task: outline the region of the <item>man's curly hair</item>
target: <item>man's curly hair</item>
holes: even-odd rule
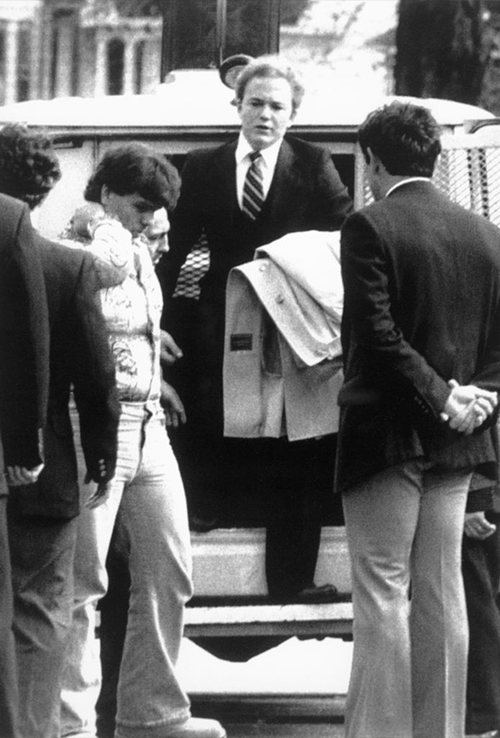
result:
[[[51,140],[48,136],[40,132],[32,130],[21,124],[14,123],[3,126],[0,130],[0,191],[25,202],[32,210],[42,202],[61,177],[61,171],[58,159]]]

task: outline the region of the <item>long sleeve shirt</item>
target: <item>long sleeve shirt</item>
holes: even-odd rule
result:
[[[160,319],[162,308],[162,295],[147,246],[133,240],[131,234],[115,219],[102,219],[94,226],[91,245],[87,248],[94,256],[101,284],[100,299],[109,334],[108,338],[115,364],[118,398],[123,402],[140,402],[160,398]]]

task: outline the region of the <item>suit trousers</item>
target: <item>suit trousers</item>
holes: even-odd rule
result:
[[[73,604],[73,566],[77,529],[77,519],[62,519],[22,514],[17,508],[15,488],[9,498],[8,513],[14,604],[14,621],[19,693],[19,733],[22,738],[60,738],[60,699],[61,681],[65,663],[66,647],[71,625]]]
[[[483,541],[464,536],[462,552],[462,566],[470,631],[469,644],[466,714],[466,734],[479,734],[500,728],[500,527],[500,513],[487,513],[488,519],[497,525],[497,531]]]
[[[13,601],[10,556],[7,527],[7,495],[0,495],[0,666],[0,738],[18,738],[16,723],[18,704],[18,691],[14,636],[12,628],[13,620]],[[2,459],[0,446],[0,459]]]
[[[121,738],[141,738],[162,736],[171,724],[186,720],[190,714],[190,702],[177,678],[175,668],[182,637],[184,606],[192,595],[190,541],[185,497],[182,482],[166,431],[164,413],[156,401],[144,403],[122,403],[118,435],[117,469],[107,500],[99,507],[81,511],[75,562],[75,607],[62,693],[62,736],[95,737],[95,706],[100,686],[100,663],[95,634],[95,612],[98,601],[107,591],[106,557],[116,521],[126,539],[131,584],[126,637],[118,684],[117,735]]]
[[[343,497],[347,536],[352,568],[354,635],[353,661],[346,708],[346,738],[464,738],[468,633],[464,591],[461,573],[461,550],[465,505],[471,474],[465,471],[439,472],[420,459],[387,469],[347,491]]]

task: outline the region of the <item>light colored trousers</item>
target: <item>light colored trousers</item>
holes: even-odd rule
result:
[[[118,435],[118,458],[116,475],[111,483],[111,494],[104,504],[92,511],[82,507],[75,558],[75,606],[62,694],[62,736],[95,737],[95,704],[100,690],[100,663],[95,633],[95,613],[97,602],[107,591],[106,558],[116,518],[127,543],[131,581],[128,624],[118,686],[117,735],[124,738],[155,738],[165,733],[165,726],[184,720],[190,716],[189,701],[174,672],[182,637],[184,605],[192,597],[190,540],[185,495],[177,464],[166,432],[164,414],[158,402],[143,403],[122,403]],[[87,497],[95,486],[87,485]]]
[[[466,500],[471,474],[466,472],[438,473],[418,459],[389,469],[345,492],[343,500],[353,580],[354,653],[345,716],[346,738],[464,738],[468,637],[467,617],[461,571],[461,548]]]

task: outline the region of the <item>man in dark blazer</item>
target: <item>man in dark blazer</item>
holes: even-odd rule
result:
[[[269,593],[274,599],[293,600],[300,591],[311,595],[320,536],[320,515],[306,511],[319,506],[315,469],[322,466],[319,458],[333,454],[334,436],[317,441],[257,440],[223,439],[222,370],[226,281],[231,268],[252,260],[256,248],[293,231],[338,230],[353,204],[327,150],[287,135],[305,92],[293,69],[275,57],[261,57],[250,62],[238,76],[235,93],[242,128],[238,139],[217,148],[190,152],[183,169],[181,195],[171,219],[170,250],[157,269],[164,292],[166,323],[183,349],[185,360],[178,365],[187,411],[186,446],[178,450],[187,491],[195,489],[200,506],[221,497],[234,506],[235,492],[246,490],[249,501],[268,500],[266,565]],[[179,297],[170,302],[182,264],[203,233],[210,253],[210,266],[200,283],[201,292],[190,335],[186,335],[186,321],[178,318],[179,328],[170,321],[182,301]],[[247,188],[255,168],[258,180],[252,195]],[[331,587],[322,593],[329,598],[333,591]],[[262,521],[262,510],[254,516]],[[322,595],[314,590],[312,597]]]
[[[42,269],[34,244],[34,236],[27,207],[16,200],[0,194],[0,469],[0,738],[17,738],[17,718],[18,708],[17,673],[13,632],[13,600],[7,528],[7,473],[11,473],[24,478],[26,482],[34,482],[42,468],[43,456],[40,441],[40,435],[45,416],[48,385],[48,316]]]
[[[50,335],[50,375],[47,410],[43,433],[43,451],[44,467],[36,481],[28,486],[20,472],[9,474],[8,528],[11,558],[19,697],[19,731],[21,738],[59,738],[60,683],[73,607],[73,562],[76,540],[79,497],[76,455],[70,418],[70,397],[73,392],[79,416],[82,444],[89,478],[103,486],[114,476],[119,408],[115,387],[114,367],[109,350],[106,329],[98,297],[99,286],[92,256],[81,249],[74,249],[51,242],[34,231],[31,252],[26,251],[26,260],[40,258],[43,274],[40,296],[47,303]],[[50,142],[44,135],[13,125],[0,130],[0,189],[26,201],[32,210],[42,203],[49,190],[60,177],[58,161]]]
[[[21,734],[35,738],[56,738],[58,734],[60,702],[60,680],[73,606],[73,563],[79,507],[79,492],[75,448],[70,417],[70,390],[74,392],[89,480],[104,484],[113,477],[116,463],[116,438],[119,410],[115,395],[114,372],[110,359],[104,322],[97,303],[97,283],[92,256],[84,251],[55,244],[38,236],[37,241],[46,285],[50,327],[50,380],[47,419],[43,436],[45,464],[36,484],[12,487],[8,508],[8,521],[14,593],[14,628],[18,660]]]
[[[346,379],[339,395],[341,412],[336,469],[337,490],[342,493],[353,580],[354,654],[346,711],[346,738],[464,738],[468,630],[460,562],[465,506],[472,475],[497,475],[495,426],[500,385],[500,231],[487,220],[452,203],[430,181],[441,146],[438,125],[426,107],[394,103],[372,113],[360,128],[359,139],[365,158],[370,185],[376,202],[350,216],[341,230],[341,260],[345,293],[342,333]]]

